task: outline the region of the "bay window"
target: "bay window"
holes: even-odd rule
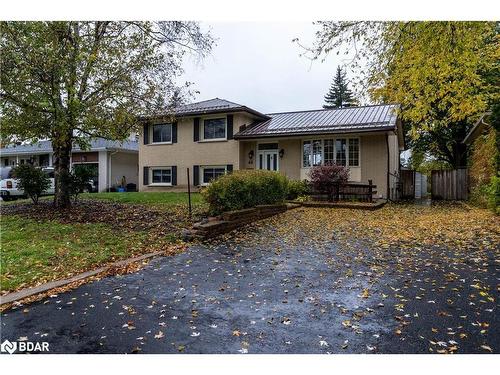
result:
[[[302,158],[302,166],[305,168],[314,166],[334,163],[338,165],[353,167],[359,167],[359,153],[360,151],[358,138],[339,138],[335,139],[330,139],[308,140],[303,141]]]

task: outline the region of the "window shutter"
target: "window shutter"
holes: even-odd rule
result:
[[[172,176],[171,184],[174,186],[178,185],[177,184],[177,166],[171,166]]]
[[[143,169],[143,185],[148,185],[149,183],[149,167],[144,166]]]
[[[231,114],[229,115],[227,115],[227,138],[228,140],[233,139],[233,115]]]
[[[232,164],[228,164],[226,167],[227,173],[229,173],[229,174],[233,172],[233,166]]]
[[[200,118],[196,117],[198,118],[194,118],[194,124],[193,128],[194,132],[194,142],[198,142],[199,140],[200,121]]]
[[[172,123],[172,143],[177,143],[177,122],[173,122],[175,123]]]
[[[194,186],[198,186],[199,184],[199,167],[198,165],[194,165],[193,168],[193,184]]]
[[[143,125],[143,135],[144,143],[145,145],[149,143],[149,125]]]

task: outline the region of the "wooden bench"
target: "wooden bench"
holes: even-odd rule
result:
[[[372,180],[368,180],[368,184],[360,183],[348,183],[340,187],[340,189],[336,189],[336,191],[334,199],[335,201],[344,200],[358,199],[362,201],[373,202],[373,195],[377,193],[376,189],[376,185],[373,185]],[[313,191],[311,195],[315,200],[328,200],[328,196],[326,194],[322,194]]]

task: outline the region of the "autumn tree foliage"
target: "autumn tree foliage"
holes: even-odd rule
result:
[[[406,131],[410,146],[417,151],[424,152],[455,167],[466,166],[466,150],[462,142],[469,128],[483,112],[500,98],[500,48],[499,23],[493,22],[343,22],[320,22],[315,45],[308,49],[313,58],[323,58],[331,52],[343,52],[349,56],[349,65],[357,77],[357,85],[360,90],[368,93],[373,101],[394,102],[401,104],[401,117],[407,126]]]
[[[349,169],[344,166],[333,164],[328,164],[324,165],[314,166],[309,172],[310,180],[314,190],[327,195],[329,200],[333,201],[340,188],[347,183],[349,176]]]
[[[182,60],[186,53],[192,52],[202,57],[209,53],[214,39],[209,34],[203,33],[197,23],[193,22],[0,22],[0,48],[2,52],[0,68],[0,97],[2,125],[0,135],[2,145],[14,140],[35,142],[42,139],[51,139],[54,153],[55,179],[55,206],[66,206],[70,205],[70,188],[69,183],[70,153],[74,142],[85,150],[92,138],[99,137],[117,140],[125,139],[137,125],[136,117],[168,111],[169,105],[181,101],[181,95],[176,80],[182,72]],[[184,94],[189,92],[189,84],[185,84]]]
[[[328,92],[324,97],[326,105],[325,103],[322,107],[326,109],[343,108],[357,105],[356,104],[356,101],[352,92],[349,88],[345,71],[343,71],[338,65],[336,73],[330,88]]]

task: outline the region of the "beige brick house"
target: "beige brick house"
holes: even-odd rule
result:
[[[171,115],[153,117],[145,119],[139,147],[139,169],[142,173],[139,186],[140,191],[187,190],[187,168],[190,168],[190,180],[193,187],[205,186],[214,178],[233,170],[246,169],[263,169],[279,171],[292,179],[307,179],[311,166],[332,162],[349,167],[351,182],[367,182],[371,179],[377,186],[377,196],[384,198],[395,196],[397,177],[400,166],[400,152],[404,146],[401,122],[397,115],[397,105],[377,105],[328,110],[319,110],[263,114],[246,106],[216,98],[183,106],[175,110],[174,122]]]

